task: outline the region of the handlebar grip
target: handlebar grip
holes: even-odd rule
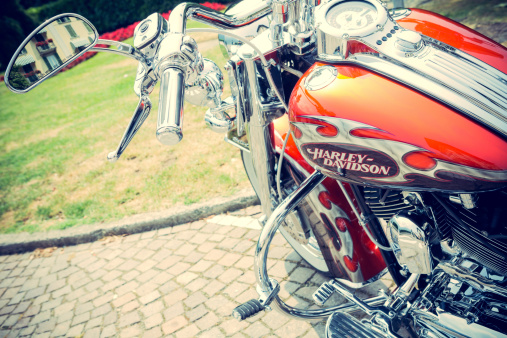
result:
[[[159,99],[158,116],[156,135],[157,139],[164,145],[176,145],[183,137],[182,130],[183,108],[185,88],[184,85],[184,75],[183,71],[177,68],[168,68],[163,73],[161,77],[161,83]]]

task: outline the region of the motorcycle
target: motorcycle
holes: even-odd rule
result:
[[[272,307],[292,317],[308,320],[328,317],[326,336],[397,337],[401,335],[428,337],[498,337],[507,334],[507,61],[507,49],[474,31],[435,13],[414,9],[389,10],[379,0],[274,0],[270,2],[243,0],[221,13],[190,2],[177,5],[167,21],[155,12],[136,26],[133,45],[101,39],[90,21],[76,14],[62,14],[44,23],[23,42],[9,64],[4,81],[12,91],[22,93],[31,90],[88,51],[116,53],[140,61],[134,87],[140,101],[117,149],[108,155],[109,161],[117,161],[151,110],[149,95],[158,81],[161,85],[156,136],[163,145],[175,145],[182,139],[183,101],[208,107],[204,120],[213,131],[225,134],[225,141],[241,150],[244,167],[263,207],[263,227],[255,252],[255,272],[259,297],[237,307],[232,315],[240,321]],[[320,309],[297,309],[278,298],[279,284],[267,275],[267,260],[271,239],[278,230],[310,265],[330,277],[312,296]],[[217,32],[222,49],[229,60],[225,65],[232,95],[222,101],[223,75],[215,62],[202,57],[189,32]],[[360,299],[352,292],[381,278],[389,272],[398,289],[367,299]],[[325,303],[334,292],[348,299],[349,303],[325,308]],[[186,29],[187,18],[207,24],[215,28]],[[28,66],[41,61],[42,72],[31,74]],[[34,41],[51,38],[51,43],[39,47]],[[367,315],[361,321],[350,313]],[[72,29],[60,30],[63,21]]]

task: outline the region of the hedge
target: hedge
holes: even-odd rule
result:
[[[30,8],[27,12],[36,22],[40,23],[58,14],[65,13],[76,13],[81,15],[91,21],[100,33],[107,32],[126,26],[133,22],[139,21],[153,13],[164,13],[173,8],[183,1],[179,0],[163,0],[157,1],[135,0],[124,0],[120,3],[116,1],[106,0],[90,0],[86,1],[70,0],[59,0],[34,8]],[[215,0],[216,3],[224,4],[232,1],[229,0]]]

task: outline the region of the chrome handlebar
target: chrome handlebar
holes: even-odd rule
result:
[[[156,135],[158,140],[165,145],[176,145],[183,137],[182,131],[183,107],[185,88],[184,84],[185,76],[181,69],[175,67],[171,67],[166,69],[161,76],[158,116]]]

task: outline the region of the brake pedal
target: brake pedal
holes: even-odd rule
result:
[[[312,296],[312,297],[317,305],[322,306],[324,305],[326,301],[330,298],[335,291],[335,288],[327,282],[325,282],[316,290]]]

